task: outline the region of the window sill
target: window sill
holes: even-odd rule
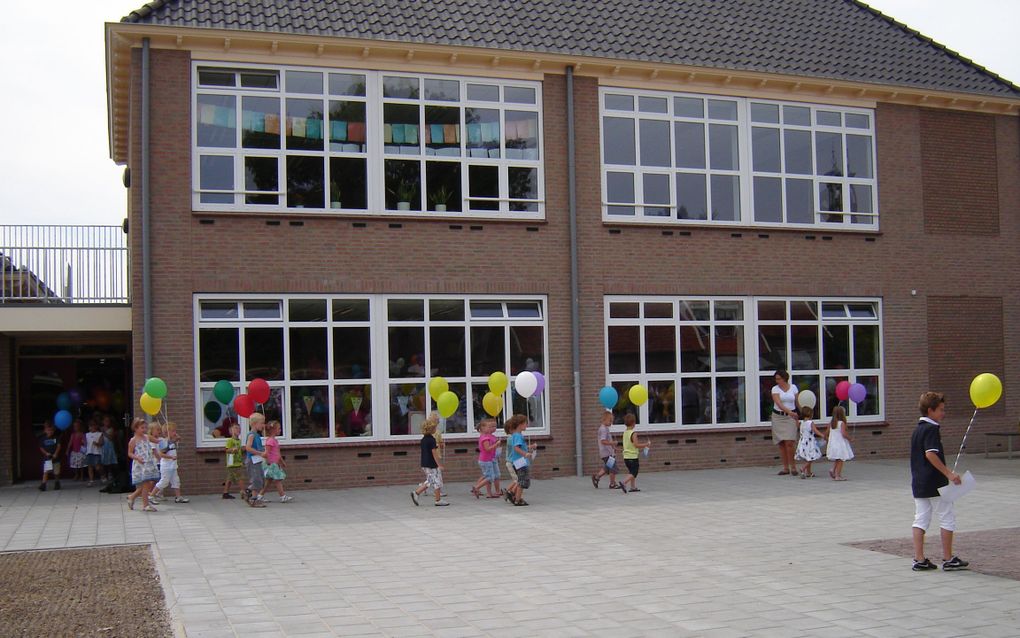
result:
[[[511,215],[489,215],[477,213],[462,213],[458,214],[426,212],[418,214],[409,214],[405,211],[356,212],[333,210],[292,209],[282,210],[200,210],[192,209],[192,216],[208,218],[249,217],[263,218],[269,221],[277,221],[283,219],[308,219],[321,218],[360,222],[407,222],[430,221],[446,223],[488,223],[503,222],[547,225],[548,221],[544,214]]]
[[[771,424],[764,423],[759,425],[740,424],[729,427],[714,425],[682,427],[666,427],[661,429],[648,425],[640,425],[636,426],[639,435],[657,436],[663,435],[702,434],[721,434],[744,433],[771,432]],[[886,421],[864,422],[849,422],[851,429],[855,427],[862,428],[888,428],[891,424]],[[617,423],[611,430],[612,434],[621,434],[625,428]],[[822,426],[827,425],[827,421],[817,425]]]
[[[779,233],[814,235],[828,235],[832,234],[865,236],[870,237],[881,237],[884,233],[879,229],[838,227],[824,227],[765,225],[751,225],[719,222],[719,223],[686,222],[682,223],[669,219],[658,221],[642,219],[627,220],[623,219],[610,219],[603,217],[603,227],[618,229],[630,227],[651,228],[681,232],[694,230],[724,232],[740,232],[766,234],[774,232]]]

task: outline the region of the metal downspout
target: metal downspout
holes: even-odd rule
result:
[[[152,318],[150,244],[150,76],[150,38],[143,38],[141,57],[141,161],[142,267],[143,328],[144,379],[153,377],[152,334]]]
[[[583,476],[583,458],[581,404],[580,370],[579,297],[578,264],[577,221],[576,171],[575,160],[574,85],[574,66],[567,66],[566,71],[567,144],[568,156],[568,191],[570,244],[571,328],[575,431],[576,476]]]

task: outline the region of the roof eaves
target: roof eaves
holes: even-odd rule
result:
[[[1019,86],[943,44],[897,20],[868,5],[862,0],[847,0],[854,4],[928,44],[999,82],[1003,84],[1016,94],[1020,96],[1020,86]]]

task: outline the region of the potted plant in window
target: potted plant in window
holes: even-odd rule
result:
[[[445,185],[441,185],[430,194],[429,198],[433,205],[436,212],[446,212],[448,203],[452,195],[449,189]]]
[[[411,209],[411,201],[418,197],[417,183],[404,180],[399,180],[393,188],[388,189],[391,194],[397,199],[397,210],[406,211]]]
[[[335,182],[331,182],[330,187],[330,208],[337,209],[342,208],[341,200],[340,191],[339,185]]]

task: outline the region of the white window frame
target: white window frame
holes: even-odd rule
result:
[[[196,59],[192,64],[191,105],[192,209],[203,212],[257,212],[267,214],[312,214],[361,217],[384,216],[513,220],[545,220],[545,185],[544,108],[541,82],[525,80],[343,68],[231,63]],[[386,154],[383,148],[384,103],[419,104],[421,127],[425,127],[424,106],[456,107],[460,110],[461,154],[458,158],[425,154],[424,130],[419,133],[422,153],[417,155]],[[419,160],[423,176],[428,161],[459,162],[461,167],[462,211],[428,211],[428,192],[420,192],[422,211],[386,209],[385,163],[387,159]],[[279,149],[242,148],[242,95],[279,97],[281,108],[281,144]],[[236,141],[233,148],[198,147],[198,94],[237,96],[235,113]],[[324,106],[323,151],[287,149],[284,130],[288,98],[321,100]],[[330,151],[329,146],[329,102],[354,100],[366,103],[367,152]],[[323,157],[324,166],[324,206],[320,208],[287,207],[287,156]],[[334,158],[364,157],[366,161],[367,209],[330,208],[330,160]],[[500,158],[471,158],[468,154],[464,112],[466,108],[488,108],[500,112]],[[417,78],[421,86],[426,79],[458,81],[460,88],[460,101],[426,101],[423,90],[420,99],[383,98],[383,76]],[[246,204],[244,194],[275,194],[267,191],[244,191],[244,158],[248,156],[278,158],[278,203],[274,205]],[[506,151],[506,111],[528,111],[538,115],[538,159],[508,159]],[[496,166],[499,170],[499,211],[468,210],[468,168],[472,165]],[[235,87],[199,87],[199,70],[218,69],[237,71],[272,71],[278,75],[278,88],[273,90]],[[203,155],[233,157],[234,187],[232,191],[201,190],[200,160]],[[499,87],[501,97],[506,87],[530,88],[535,91],[535,104],[508,102],[502,99],[492,102],[467,100],[467,84],[478,84]],[[507,176],[509,168],[531,168],[537,171],[537,197],[533,199],[510,199]],[[332,96],[329,92],[329,72],[363,75],[366,80],[366,96]],[[286,71],[309,71],[323,74],[323,93],[319,95],[287,92]],[[232,193],[235,201],[226,205],[200,202],[202,193]],[[513,201],[537,205],[537,211],[512,211],[509,206]]]
[[[605,385],[621,382],[635,382],[648,387],[649,382],[674,381],[678,388],[683,378],[710,378],[712,386],[712,424],[649,423],[649,401],[641,406],[638,413],[638,422],[645,431],[694,431],[756,428],[768,425],[759,415],[759,378],[774,373],[773,369],[759,368],[757,337],[759,325],[817,325],[819,330],[818,350],[820,370],[790,370],[792,376],[817,375],[820,382],[816,419],[826,419],[824,385],[826,377],[847,376],[852,384],[860,376],[877,376],[879,387],[879,413],[874,415],[857,415],[857,405],[849,401],[848,418],[854,423],[877,423],[885,420],[884,340],[882,311],[882,300],[878,298],[683,295],[679,296],[632,295],[605,295],[604,300],[604,329],[603,333]],[[645,371],[645,339],[641,331],[639,352],[640,370],[635,373],[610,373],[609,326],[650,326],[675,326],[676,360],[676,373],[649,373]],[[681,369],[681,327],[688,325],[708,325],[714,335],[716,325],[738,325],[743,327],[744,367],[743,372],[715,372],[716,359],[713,345],[711,372],[686,372]],[[849,343],[851,362],[853,357],[853,325],[877,325],[879,330],[879,368],[847,369],[845,375],[838,375],[824,368],[822,331],[823,325],[849,325]],[[817,321],[792,320],[772,320],[758,322],[758,301],[782,301],[789,302],[812,301],[817,303],[820,315],[823,303],[872,304],[876,310],[876,317],[871,320],[860,318],[825,319],[820,316]],[[744,400],[746,420],[738,423],[717,423],[716,382],[718,378],[743,378],[745,390]],[[743,301],[743,320],[716,320],[713,305],[707,321],[680,321],[679,304],[686,301]],[[673,318],[643,318],[643,303],[669,303],[673,305]],[[638,303],[639,318],[610,318],[611,303]],[[613,426],[618,432],[623,426],[618,423]],[[792,347],[787,337],[787,352]],[[677,408],[673,415],[680,415]]]
[[[875,232],[879,230],[877,144],[875,134],[875,110],[871,109],[802,102],[782,101],[711,94],[647,90],[599,86],[600,173],[602,193],[602,218],[604,223],[783,228],[792,228]],[[811,136],[812,170],[810,174],[765,173],[753,171],[752,129],[755,125],[778,128],[781,132],[787,128],[809,131]],[[867,135],[871,140],[871,165],[874,174],[872,178],[828,177],[816,174],[814,151],[817,132],[833,132],[842,134],[844,174],[847,166],[846,134]],[[677,220],[676,173],[705,174],[709,220]],[[669,121],[670,149],[670,167],[646,167],[641,165],[639,122],[642,118]],[[631,118],[635,124],[635,166],[605,163],[605,136],[604,123],[606,117]],[[705,169],[676,167],[676,135],[674,122],[702,122],[705,126]],[[871,212],[833,212],[820,210],[818,184],[836,182],[842,184],[845,207],[849,208],[849,189],[851,184],[871,186]],[[739,167],[737,171],[711,168],[709,124],[730,124],[738,127],[738,155]],[[783,222],[756,221],[754,213],[754,176],[782,178],[783,208]],[[711,220],[711,175],[738,175],[740,213],[737,220]],[[786,222],[785,191],[785,178],[813,180],[814,223]],[[642,208],[663,208],[655,204],[645,205],[642,201],[642,175],[663,172],[670,174],[670,216],[644,216]],[[807,126],[756,123],[751,120],[751,103],[785,106],[807,107],[810,111],[811,125]],[[608,172],[635,172],[635,199],[633,215],[609,214],[609,207],[626,205],[610,201],[607,186]],[[675,115],[673,97],[702,99],[705,107],[702,119]],[[707,110],[710,99],[737,103],[737,117],[735,121],[710,118]],[[641,112],[638,105],[641,97],[666,98],[669,111],[665,114]],[[633,97],[634,110],[606,109],[606,95],[624,95]],[[843,125],[836,127],[817,124],[817,111],[840,112]],[[854,128],[845,126],[846,114],[864,115],[868,117],[869,128]],[[822,221],[829,216],[842,216],[842,221]]]
[[[316,294],[287,294],[283,295],[211,293],[193,295],[193,348],[195,383],[195,440],[198,448],[215,448],[224,446],[225,439],[204,438],[203,391],[211,391],[216,381],[200,381],[200,328],[238,328],[239,368],[240,381],[232,383],[236,393],[243,392],[250,380],[245,377],[246,367],[243,327],[280,327],[283,331],[284,379],[267,381],[271,388],[283,388],[283,434],[279,439],[283,446],[332,444],[341,445],[357,445],[390,441],[416,441],[421,435],[416,431],[405,435],[390,435],[389,386],[393,383],[424,384],[428,411],[435,411],[434,400],[428,393],[431,366],[430,327],[459,326],[465,329],[465,376],[449,376],[437,371],[451,383],[464,383],[468,396],[459,396],[462,406],[466,407],[467,431],[463,433],[445,433],[445,438],[452,440],[473,440],[478,437],[471,424],[488,415],[475,415],[470,393],[472,384],[486,384],[491,371],[483,376],[471,376],[471,326],[496,325],[504,327],[504,370],[511,382],[503,396],[504,408],[497,419],[507,418],[513,408],[513,383],[516,377],[510,374],[510,326],[532,325],[542,327],[544,367],[548,371],[549,358],[548,299],[545,295],[436,295]],[[291,327],[325,327],[327,335],[326,367],[328,377],[323,380],[290,380],[290,331]],[[372,377],[361,379],[338,379],[334,377],[333,343],[335,327],[370,327]],[[291,389],[296,386],[325,386],[328,390],[328,437],[292,439],[290,421]],[[388,328],[392,326],[423,326],[425,338],[426,376],[413,378],[389,378]],[[365,384],[371,387],[373,402],[372,433],[366,436],[336,437],[336,387]],[[283,316],[279,319],[201,319],[201,303],[212,301],[243,302],[258,301],[281,301]],[[291,322],[289,316],[289,301],[302,299],[327,301],[327,322]],[[336,299],[369,300],[369,321],[348,322],[332,320],[332,302]],[[388,322],[387,302],[395,299],[425,300],[425,320]],[[431,321],[428,317],[428,300],[462,300],[465,308],[465,320]],[[529,434],[550,435],[549,388],[554,381],[546,373],[547,385],[541,396],[529,402],[540,404],[540,414],[532,414],[534,423],[541,417],[541,425],[529,426]],[[503,318],[470,318],[470,303],[474,301],[502,303]],[[541,311],[538,318],[508,316],[505,305],[516,302],[535,302]],[[243,435],[248,429],[248,419],[239,418]]]

